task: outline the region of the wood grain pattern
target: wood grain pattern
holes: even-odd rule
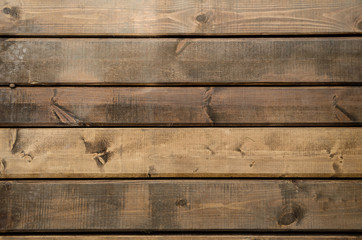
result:
[[[356,234],[354,235],[288,235],[200,235],[186,235],[181,235],[95,235],[91,236],[83,235],[79,236],[75,235],[67,236],[63,235],[63,236],[56,235],[46,236],[42,235],[32,236],[21,236],[21,239],[28,240],[26,239],[32,240],[36,239],[45,240],[76,240],[80,239],[89,240],[96,240],[100,239],[109,240],[132,240],[136,239],[143,240],[163,240],[167,239],[174,240],[193,240],[191,239],[200,240],[206,239],[211,240],[290,240],[302,240],[306,239],[311,240],[357,240],[362,239],[362,237]],[[18,240],[20,236],[0,236],[0,240]]]
[[[322,0],[318,1],[306,0],[302,2],[297,0],[214,0],[197,1],[189,0],[182,1],[174,0],[163,1],[155,0],[81,0],[77,1],[67,0],[60,2],[56,0],[43,1],[39,0],[1,0],[0,5],[2,10],[0,16],[0,33],[11,35],[141,35],[199,34],[201,35],[218,34],[234,35],[251,34],[303,34],[362,33],[362,5],[360,0]]]
[[[230,125],[241,126],[253,125],[298,126],[304,125],[325,126],[360,125],[362,121],[362,87],[201,87],[120,87],[106,88],[84,87],[44,88],[19,87],[14,89],[2,87],[0,91],[0,125],[5,126],[99,126],[130,126],[155,125],[164,126],[181,125],[226,126]]]
[[[0,129],[0,153],[1,159],[0,178],[39,178],[132,177],[237,177],[362,177],[362,128],[151,128],[91,129],[87,128],[69,129],[36,129]]]
[[[222,38],[179,39],[175,38],[151,39],[128,38],[118,39],[85,39],[13,38],[0,40],[0,84],[5,85],[12,83],[19,85],[73,84],[77,85],[92,84],[229,84],[298,84],[361,83],[362,57],[362,38],[351,37],[349,38]]]
[[[0,232],[24,231],[28,232],[37,231],[55,232],[60,231],[136,231],[159,230],[163,231],[172,230],[256,230],[275,230],[284,231],[289,229],[315,231],[325,230],[336,231],[362,230],[362,180],[338,181],[296,180],[290,181],[274,180],[175,180],[171,182],[166,180],[130,181],[66,181],[12,181],[2,182],[0,186],[0,212],[3,217],[0,220]]]

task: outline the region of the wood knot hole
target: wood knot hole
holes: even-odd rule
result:
[[[2,10],[4,14],[10,15],[12,17],[17,19],[19,18],[19,14],[20,12],[18,8],[17,7],[13,7],[9,8],[10,7],[4,7],[6,8],[2,8],[4,9]]]
[[[7,7],[3,9],[3,13],[8,14],[10,14],[11,10],[11,9]]]
[[[280,215],[279,214],[278,223],[280,225],[289,225],[297,221],[298,223],[304,217],[304,213],[303,209],[299,206],[297,205],[292,205],[294,206],[289,206],[283,209]]]
[[[362,30],[362,21],[361,21],[357,24],[357,28],[360,30]]]
[[[207,18],[206,14],[199,14],[196,18],[196,20],[200,23],[206,23],[208,20],[208,16]]]
[[[175,204],[176,204],[176,206],[182,207],[186,207],[187,205],[187,200],[185,199],[181,199],[177,200]]]

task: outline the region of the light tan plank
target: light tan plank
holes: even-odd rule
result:
[[[0,34],[17,35],[129,35],[170,35],[197,34],[201,35],[220,34],[232,35],[257,34],[328,34],[362,33],[362,5],[360,0],[321,0],[317,1],[311,0],[210,0],[201,1],[187,0],[182,1],[176,0],[161,1],[157,0],[80,0],[76,1],[70,0],[59,1],[55,0],[29,0],[25,1],[19,0],[1,0],[0,5],[1,9],[0,18]]]
[[[164,240],[168,239],[173,240],[193,240],[191,239],[200,240],[206,239],[211,240],[290,240],[302,240],[306,239],[311,240],[357,240],[361,239],[361,236],[355,235],[157,235],[123,235],[125,236],[119,235],[112,236],[108,235],[98,235],[88,236],[84,235],[78,236],[75,235],[71,236],[50,236],[38,235],[36,236],[21,236],[21,239],[28,240],[38,239],[45,240],[79,240],[77,239],[92,240],[100,239],[109,240],[132,240],[136,239],[143,240]],[[0,240],[9,240],[20,239],[19,236],[0,236]]]
[[[114,87],[110,88],[100,87],[68,87],[50,88],[38,87],[0,88],[0,126],[95,126],[170,126],[174,125],[189,126],[210,126],[214,125],[221,126],[271,126],[335,126],[362,125],[362,87],[354,87]]]
[[[119,39],[85,39],[13,38],[0,40],[0,84],[5,85],[13,84],[22,85],[73,84],[77,85],[92,84],[229,84],[301,84],[356,83],[361,82],[362,56],[362,38],[351,37],[349,38],[234,38],[180,39],[172,38],[154,39],[125,38]]]
[[[279,180],[182,180],[166,181],[162,180],[130,181],[63,181],[14,181],[2,182],[0,186],[0,224],[0,232],[23,231],[27,232],[92,231],[102,231],[193,230],[204,231],[213,230],[264,231],[285,230],[298,230],[317,231],[321,230],[346,231],[360,231],[362,227],[362,180],[337,180],[333,181],[301,180],[286,181]]]
[[[332,177],[362,177],[362,128],[151,128],[91,129],[87,128],[75,129],[32,129],[0,129],[0,153],[1,159],[0,178],[65,178],[102,177]]]

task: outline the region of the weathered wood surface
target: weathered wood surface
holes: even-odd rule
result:
[[[182,234],[184,235],[95,235],[91,236],[83,235],[78,236],[76,235],[54,235],[48,236],[44,235],[30,236],[21,236],[21,239],[28,240],[26,239],[32,240],[36,239],[47,240],[76,240],[80,239],[89,240],[96,240],[100,239],[109,240],[132,240],[136,239],[143,240],[163,240],[167,239],[174,240],[193,240],[191,239],[200,240],[206,239],[211,240],[290,240],[302,240],[306,239],[311,240],[358,240],[362,239],[362,237],[356,234],[354,235],[188,235]],[[0,236],[0,240],[18,240],[20,236]]]
[[[47,1],[39,0],[1,0],[0,5],[1,9],[0,20],[0,34],[18,35],[146,35],[199,34],[203,35],[216,34],[237,35],[248,34],[306,34],[362,33],[362,5],[360,0],[322,0],[318,1],[308,0],[303,1],[295,0],[214,0],[197,1],[191,0],[184,1],[174,0],[165,1],[153,0],[81,0],[77,1],[69,0],[60,1],[52,0]]]
[[[361,83],[362,56],[362,38],[356,37],[346,38],[233,38],[179,39],[175,38],[151,39],[128,38],[118,39],[85,39],[13,38],[0,40],[0,84],[5,85],[12,83],[17,85],[42,84],[74,84],[78,85],[91,84],[242,84],[316,84],[339,83]]]
[[[188,230],[256,230],[285,230],[289,229],[315,231],[323,230],[340,231],[362,230],[362,180],[321,181],[313,180],[258,180],[185,180],[163,181],[159,180],[133,181],[62,181],[13,181],[1,182],[0,189],[0,227],[0,232],[24,231],[28,232],[37,231],[55,232],[60,231],[101,231]]]
[[[108,177],[241,177],[362,177],[362,128],[143,128],[99,129],[80,128],[74,129],[58,128],[32,129],[0,129],[0,153],[1,159],[0,178],[61,178]]]
[[[232,125],[239,126],[257,125],[294,126],[308,125],[319,126],[327,126],[360,125],[362,121],[362,87],[117,87],[109,88],[87,87],[72,87],[48,88],[21,87],[13,89],[4,87],[0,89],[0,125],[5,126],[95,126],[128,126],[157,125],[164,126],[181,125],[185,126],[194,125],[209,126],[213,125],[224,126]]]

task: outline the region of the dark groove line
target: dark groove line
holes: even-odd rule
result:
[[[362,230],[340,230],[336,229],[328,230],[323,229],[309,230],[267,230],[263,229],[259,230],[253,230],[253,229],[242,231],[244,230],[220,230],[217,229],[213,230],[162,230],[164,231],[157,230],[141,230],[137,231],[133,230],[125,231],[113,230],[115,231],[109,230],[104,231],[96,230],[89,230],[81,232],[78,230],[71,231],[69,230],[57,230],[57,232],[43,231],[36,230],[37,232],[22,231],[20,232],[1,232],[0,236],[12,236],[10,235],[19,236],[24,236],[28,235],[33,236],[40,236],[49,235],[53,236],[70,235],[89,235],[93,236],[98,235],[143,235],[147,236],[154,235],[158,235],[162,236],[167,235],[211,235],[225,235],[223,236],[232,235],[254,235],[261,236],[266,235],[279,236],[277,235],[287,236],[291,235],[296,236],[306,235],[317,236],[329,235],[342,236],[353,236],[362,234]]]
[[[291,33],[287,34],[274,34],[262,35],[259,33],[242,35],[242,34],[224,34],[211,33],[207,35],[187,33],[183,34],[182,33],[178,34],[123,34],[118,35],[112,34],[90,34],[74,35],[38,34],[39,35],[25,34],[18,35],[10,34],[0,34],[0,38],[309,38],[322,37],[320,38],[336,37],[340,38],[347,37],[362,37],[362,33],[358,32],[353,33],[331,33],[323,34],[325,33],[299,34],[300,33],[295,34]]]
[[[283,181],[303,180],[314,181],[324,181],[328,180],[341,181],[351,181],[355,180],[358,181],[362,180],[362,177],[340,177],[333,176],[329,177],[156,177],[124,178],[121,177],[119,178],[114,177],[106,178],[108,177],[98,178],[80,178],[82,177],[76,178],[0,178],[0,182],[9,181],[13,181],[15,182],[20,181],[43,182],[44,180],[49,181],[57,181],[61,182],[72,181],[78,182],[83,181],[99,182],[118,181],[148,181],[152,180],[156,181],[169,180],[175,181],[180,180],[208,181],[213,180],[225,180],[236,181],[249,180],[266,181],[270,180]]]
[[[38,126],[36,122],[28,124],[26,123],[0,123],[0,128],[261,128],[261,127],[265,128],[269,127],[274,128],[313,128],[311,127],[319,128],[334,127],[338,128],[351,127],[362,127],[362,122],[350,123],[269,123],[265,124],[261,123],[258,124],[254,123],[213,123],[165,123],[161,124],[157,123],[151,124],[153,123],[142,124],[130,123],[124,124],[122,123],[117,125],[117,123],[103,123],[95,125],[96,124],[84,121],[81,125],[77,126],[67,125],[55,123],[50,123]]]
[[[107,88],[114,87],[130,87],[134,88],[139,87],[153,87],[157,88],[168,87],[175,87],[173,88],[182,87],[246,87],[306,87],[341,87],[362,86],[362,82],[300,82],[302,83],[294,82],[260,82],[240,83],[236,82],[224,83],[197,83],[195,84],[191,82],[189,83],[179,83],[176,82],[172,83],[146,83],[148,84],[140,83],[103,83],[89,83],[91,84],[83,83],[79,84],[75,83],[50,83],[52,84],[44,83],[35,84],[11,83],[0,83],[0,87],[8,87],[12,89],[17,87],[26,88],[38,88],[56,87],[60,88],[65,87],[77,87],[75,88],[84,87],[96,88],[103,87]],[[15,86],[10,87],[10,84],[14,84]]]
[[[164,128],[168,129],[173,128],[205,128],[203,129],[210,128],[358,128],[362,127],[362,123],[356,123],[358,124],[324,125],[293,125],[246,125],[213,125],[215,126],[207,125],[171,125],[173,126],[167,125],[134,125],[126,126],[118,125],[120,126],[110,125],[76,126],[66,126],[62,125],[46,126],[39,126],[15,125],[17,126],[10,125],[6,126],[5,124],[0,124],[0,128],[18,128],[23,129],[30,128],[28,129],[37,128],[42,129],[42,128],[46,129],[57,128],[70,128],[68,129],[77,128],[85,128],[90,129],[95,128],[93,129],[102,128],[120,128],[118,129],[127,128]]]

